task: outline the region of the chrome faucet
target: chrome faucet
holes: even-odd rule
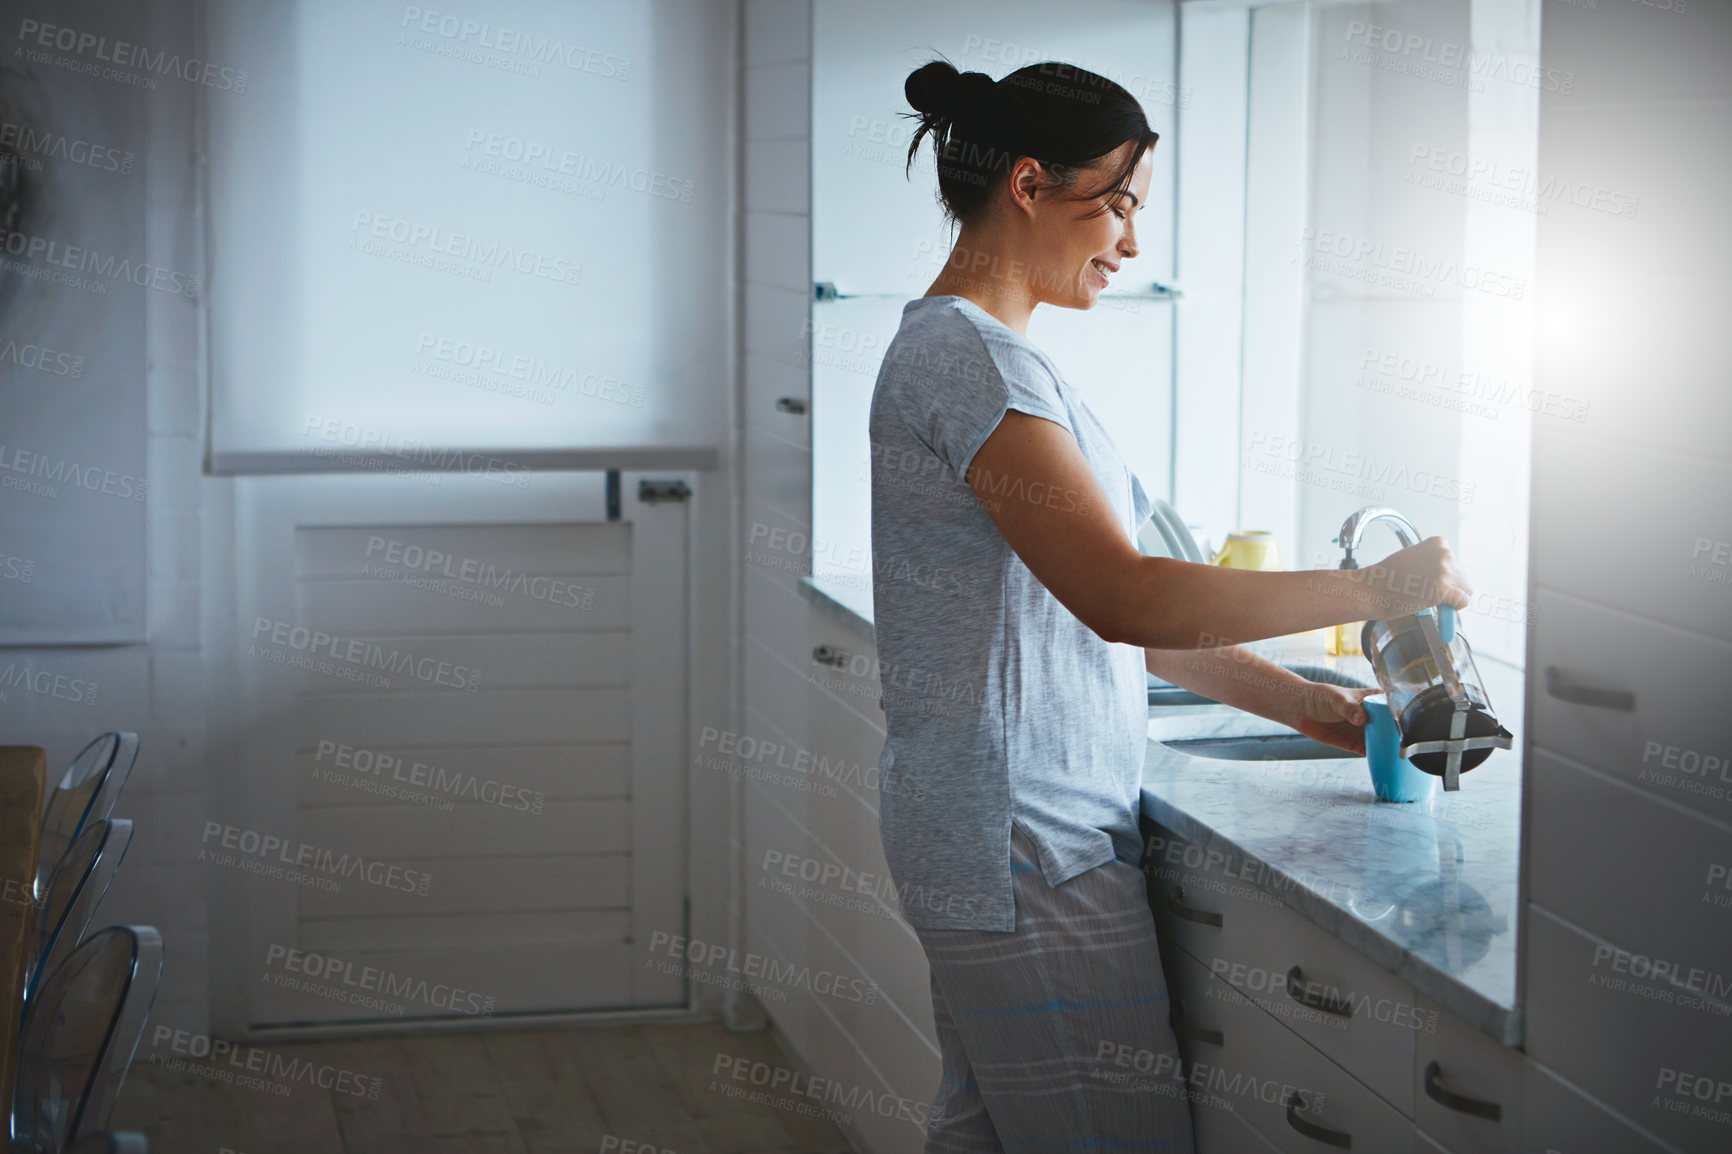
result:
[[[1365,530],[1374,522],[1381,520],[1388,521],[1404,548],[1418,543],[1421,539],[1417,529],[1400,513],[1390,508],[1368,506],[1355,511],[1344,521],[1335,542],[1344,547],[1344,557],[1338,568],[1355,569],[1359,567],[1353,553],[1360,545]]]

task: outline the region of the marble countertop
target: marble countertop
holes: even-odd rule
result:
[[[1516,1002],[1520,799],[1521,671],[1482,660],[1480,670],[1500,719],[1517,737],[1515,749],[1500,750],[1462,777],[1460,790],[1446,794],[1439,785],[1428,800],[1407,804],[1377,802],[1364,758],[1305,760],[1231,761],[1194,756],[1162,744],[1162,739],[1282,732],[1275,723],[1219,705],[1151,707],[1141,804],[1147,816],[1207,851],[1220,853],[1237,878],[1267,878],[1264,888],[1292,909],[1507,1046],[1522,1043],[1522,1022]]]

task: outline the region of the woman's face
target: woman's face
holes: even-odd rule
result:
[[[1074,199],[1075,189],[1041,192],[1028,203],[1034,215],[1036,246],[1032,283],[1039,301],[1064,308],[1091,309],[1123,262],[1138,255],[1135,231],[1136,216],[1147,201],[1152,169],[1152,146],[1139,159],[1126,192],[1111,192],[1085,200]],[[1076,189],[1094,189],[1127,158],[1133,146],[1129,141],[1092,168],[1079,173]],[[1107,210],[1091,218],[1087,215],[1104,204]]]

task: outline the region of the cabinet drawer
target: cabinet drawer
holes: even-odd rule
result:
[[[1266,893],[1230,877],[1195,846],[1157,827],[1158,834],[1171,840],[1163,853],[1149,861],[1158,931],[1213,974],[1244,992],[1267,1014],[1339,1064],[1404,1114],[1412,1116],[1414,1038],[1427,1022],[1416,1005],[1412,988]]]
[[[1672,1150],[1635,1129],[1537,1063],[1525,1062],[1524,1097],[1521,1154],[1673,1154]],[[1688,1149],[1725,1149],[1724,1145]]]
[[[1280,1148],[1237,1115],[1218,1110],[1198,1110],[1193,1113],[1195,1154],[1281,1154]]]
[[[1732,821],[1732,710],[1726,709],[1726,687],[1732,683],[1732,645],[1657,624],[1542,588],[1535,594],[1535,621],[1528,665],[1533,680],[1528,719],[1535,744],[1722,822]]]
[[[1536,751],[1532,767],[1528,898],[1548,911],[1610,941],[1640,943],[1645,954],[1702,967],[1725,963],[1732,952],[1732,830],[1542,751]]]
[[[1281,1088],[1277,1085],[1254,1085],[1245,1077],[1234,1081],[1228,1066],[1222,1066],[1221,1014],[1210,995],[1207,971],[1181,951],[1164,949],[1162,963],[1167,979],[1171,1013],[1181,1061],[1178,1071],[1167,1070],[1164,1059],[1147,1050],[1132,1051],[1127,1047],[1115,1048],[1103,1042],[1101,1056],[1091,1075],[1130,1093],[1176,1096],[1185,1101],[1193,1121],[1195,1154],[1268,1154],[1281,1150],[1245,1120],[1243,1099],[1261,1091],[1276,1100]],[[1218,1085],[1210,1090],[1211,1079]]]
[[[1282,912],[1280,900],[1255,886],[1231,876],[1219,854],[1211,855],[1195,844],[1146,819],[1143,826],[1146,851],[1144,869],[1149,881],[1150,900],[1162,943],[1174,943],[1205,962],[1218,950],[1227,909],[1231,908],[1240,922],[1258,908]]]
[[[1533,583],[1665,622],[1685,630],[1732,641],[1732,505],[1732,464],[1648,449],[1640,449],[1543,430],[1534,439],[1530,556]]]
[[[1499,1044],[1477,1029],[1421,995],[1419,1003],[1428,1023],[1436,1027],[1417,1033],[1414,1072],[1414,1116],[1421,1132],[1440,1148],[1464,1154],[1512,1154],[1519,1149],[1524,1055]]]
[[[1205,1119],[1211,1112],[1236,1115],[1282,1151],[1297,1154],[1343,1149],[1400,1154],[1414,1149],[1414,1125],[1343,1069],[1282,1025],[1237,990],[1209,974],[1200,961],[1181,953],[1176,960],[1175,1008],[1180,1018],[1180,1042],[1194,1118]]]
[[[1527,1051],[1530,1057],[1643,1128],[1688,1151],[1732,1149],[1732,985],[1725,952],[1706,963],[1634,953],[1589,937],[1530,903],[1526,942]],[[1653,976],[1658,967],[1677,975],[1675,980]]]

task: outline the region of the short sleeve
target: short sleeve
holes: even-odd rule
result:
[[[1127,467],[1127,471],[1130,475],[1132,488],[1133,524],[1132,530],[1133,538],[1140,532],[1145,522],[1152,516],[1154,509],[1154,502],[1147,494],[1138,476]]]
[[[983,334],[970,319],[959,312],[907,352],[905,363],[898,366],[897,404],[911,431],[962,479],[976,453],[1010,408],[1055,422],[1075,434],[1060,394],[1056,375],[1038,352],[999,334]]]

